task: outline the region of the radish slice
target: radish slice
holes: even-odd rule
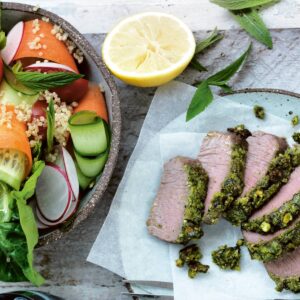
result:
[[[22,40],[24,32],[24,28],[25,26],[23,21],[17,23],[10,31],[7,36],[7,40],[5,48],[1,51],[1,55],[6,65],[10,65],[10,64],[13,60],[18,50]]]
[[[71,156],[68,151],[64,148],[62,148],[63,159],[65,168],[72,191],[75,198],[78,199],[79,195],[79,181],[77,175],[76,167],[74,162]]]
[[[50,227],[42,223],[41,222],[38,217],[36,212],[37,208],[37,205],[35,200],[31,200],[33,201],[30,201],[28,205],[31,207],[34,215],[35,219],[38,229],[47,229]]]
[[[67,66],[61,64],[49,62],[41,62],[39,63],[32,64],[26,67],[25,70],[30,70],[34,71],[35,70],[39,70],[39,69],[45,72],[50,71],[65,71],[77,73],[74,70]]]
[[[43,216],[38,208],[36,210],[36,214],[38,219],[43,226],[47,226],[47,228],[57,226],[62,223],[69,219],[75,212],[77,208],[79,202],[73,197],[73,198],[67,211],[63,217],[58,221],[52,222],[48,220]]]
[[[67,177],[62,170],[55,166],[51,165],[47,165],[44,169],[38,180],[36,190],[36,194],[38,210],[43,216],[47,220],[51,222],[55,222],[61,220],[67,211],[70,205],[72,198],[72,192]]]

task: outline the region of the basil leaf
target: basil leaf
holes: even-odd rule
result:
[[[190,66],[194,68],[194,69],[200,71],[198,72],[207,71],[207,70],[201,63],[197,61],[195,57],[194,57],[190,63]]]
[[[196,47],[195,54],[198,54],[213,44],[222,39],[223,39],[224,35],[220,34],[217,29],[216,27],[213,32],[212,32],[210,36],[203,40],[197,43]]]
[[[238,10],[255,7],[262,5],[278,2],[278,0],[211,0],[209,1],[220,6],[227,9],[232,10]]]
[[[255,9],[250,9],[246,10],[236,11],[231,11],[235,19],[240,25],[240,26],[244,29],[253,37],[258,41],[262,43],[268,47],[268,48],[272,49],[273,47],[272,39],[269,31],[261,18],[258,13]]]
[[[190,121],[192,119],[200,113],[205,110],[207,106],[211,103],[213,99],[213,95],[207,81],[203,81],[198,87],[194,95],[187,111],[186,117],[186,121]]]
[[[41,91],[64,86],[69,84],[83,77],[83,75],[70,72],[64,72],[46,73],[48,74],[37,72],[16,72],[15,74],[17,81],[21,82],[22,84],[35,91]]]
[[[55,115],[54,104],[53,99],[51,99],[48,105],[48,109],[46,113],[47,119],[47,150],[49,154],[52,150],[53,146],[54,135],[55,127]]]
[[[221,83],[224,84],[228,82],[235,73],[239,70],[242,65],[246,60],[251,50],[252,46],[252,44],[250,44],[245,52],[235,61],[229,65],[229,66],[213,75],[208,78],[207,81],[209,85],[216,85]]]

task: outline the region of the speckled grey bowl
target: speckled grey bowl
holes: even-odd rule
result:
[[[96,204],[102,197],[107,187],[112,175],[117,159],[119,147],[121,128],[121,119],[120,104],[116,86],[113,78],[104,64],[102,60],[82,34],[81,34],[71,25],[63,19],[48,11],[41,9],[35,10],[33,6],[15,3],[2,2],[2,24],[3,28],[6,32],[19,21],[28,20],[45,16],[49,18],[51,22],[60,25],[63,29],[83,52],[86,59],[84,66],[84,74],[87,74],[90,80],[101,83],[105,91],[106,100],[109,112],[112,137],[111,142],[111,148],[109,158],[104,170],[101,176],[92,190],[82,198],[77,212],[72,219],[64,226],[41,235],[39,244],[43,245],[60,238],[67,232],[74,228],[91,214]]]

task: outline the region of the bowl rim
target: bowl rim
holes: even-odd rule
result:
[[[75,228],[78,224],[87,218],[91,214],[95,207],[102,197],[107,188],[113,173],[118,157],[121,134],[121,110],[117,87],[114,79],[101,58],[96,52],[92,45],[88,41],[75,27],[65,20],[57,15],[47,10],[30,5],[12,2],[1,2],[1,8],[3,11],[8,10],[30,13],[38,17],[48,17],[52,23],[60,25],[63,30],[67,32],[74,43],[83,49],[91,59],[101,73],[110,90],[112,98],[112,119],[110,123],[111,131],[111,145],[109,157],[100,179],[95,186],[95,190],[87,204],[81,209],[73,220],[68,224],[67,228],[64,227],[55,229],[48,234],[40,236],[38,246],[46,245],[53,241],[57,240],[64,236],[66,232],[68,232]]]

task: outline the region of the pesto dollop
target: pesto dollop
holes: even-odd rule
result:
[[[261,106],[255,105],[253,109],[254,113],[256,117],[256,118],[263,119],[265,118],[265,111],[263,107]]]
[[[297,143],[300,144],[300,132],[295,132],[292,136],[293,140]]]
[[[297,115],[293,117],[291,121],[291,122],[293,126],[297,126],[299,123],[299,116]]]
[[[185,168],[188,178],[188,188],[189,192],[184,214],[184,218],[181,232],[176,241],[178,243],[186,244],[190,241],[194,239],[198,239],[202,237],[203,233],[201,226],[203,216],[204,212],[204,203],[206,196],[207,192],[208,180],[208,176],[206,172],[199,163],[198,165],[192,164],[186,164]]]
[[[202,257],[202,254],[199,247],[197,245],[193,244],[186,247],[180,250],[179,254],[179,258],[176,261],[176,266],[179,267],[183,267],[186,263],[188,267],[188,275],[191,279],[196,277],[198,273],[207,273],[209,267],[208,265],[204,265],[199,261]]]
[[[222,184],[221,191],[214,194],[214,195],[207,213],[205,217],[205,221],[212,224],[216,223],[223,212],[225,212],[235,199],[240,196],[243,190],[244,186],[244,173],[246,161],[247,149],[247,143],[243,141],[239,142],[241,143],[236,144],[232,147],[231,160],[231,165],[229,173]]]
[[[276,290],[280,292],[284,289],[289,290],[295,293],[299,293],[300,291],[300,276],[294,276],[283,278],[280,277],[273,274],[269,273],[270,277],[275,281],[276,285]]]
[[[244,124],[240,124],[233,128],[228,128],[227,131],[235,134],[239,136],[243,139],[247,139],[248,137],[252,135],[250,131],[246,128]]]
[[[281,234],[270,241],[266,242],[262,242],[257,244],[246,242],[249,251],[252,258],[265,262],[271,261],[281,256],[285,253],[290,252],[294,250],[300,246],[300,220],[298,220],[296,224],[292,225],[291,227]]]
[[[247,220],[253,212],[259,208],[273,197],[285,183],[287,183],[292,172],[300,163],[300,147],[295,146],[278,155],[271,161],[270,165],[266,174],[258,183],[255,187],[248,192],[245,196],[241,197],[235,201],[231,207],[226,213],[226,219],[230,221],[232,224],[239,225]]]
[[[292,199],[284,204],[278,209],[267,215],[262,216],[262,217],[250,220],[242,224],[242,227],[244,230],[256,232],[262,234],[266,234],[273,233],[279,230],[287,227],[291,224],[294,219],[300,215],[300,192],[299,194],[294,195]]]
[[[212,261],[222,269],[227,270],[240,270],[240,263],[241,253],[240,249],[243,244],[244,244],[243,240],[239,240],[236,245],[235,247],[229,247],[226,245],[221,246],[216,250],[212,252]]]

